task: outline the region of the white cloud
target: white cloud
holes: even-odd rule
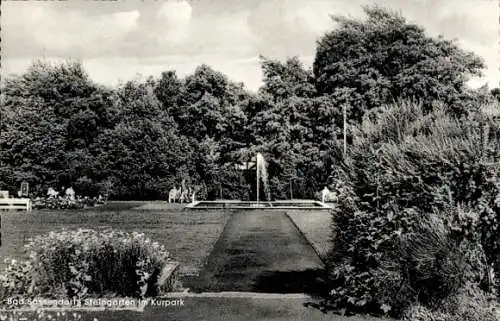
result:
[[[483,72],[483,77],[479,78],[475,78],[469,83],[474,87],[478,87],[484,85],[486,82],[491,88],[500,86],[500,61],[499,57],[500,47],[497,42],[493,43],[490,45],[485,45],[468,40],[459,40],[458,43],[461,47],[474,52],[477,55],[481,56],[484,60],[487,67]]]
[[[100,23],[105,23],[106,25],[111,24],[112,26],[116,26],[120,33],[128,32],[136,28],[138,24],[138,19],[140,15],[139,11],[135,10],[134,11],[122,12],[113,13],[111,16],[111,19],[101,20]]]
[[[158,26],[161,27],[159,37],[160,42],[179,42],[185,39],[188,33],[192,15],[192,6],[186,1],[171,0],[163,3],[160,7],[157,13],[158,22]]]
[[[316,41],[327,31],[333,29],[334,23],[330,16],[336,14],[343,15],[358,16],[362,15],[363,11],[360,5],[360,0],[352,0],[348,1],[342,0],[335,1],[327,0],[268,0],[261,2],[259,6],[255,7],[252,11],[248,19],[248,24],[254,35],[260,40],[257,44],[259,52],[267,56],[279,58],[284,58],[297,55],[310,55],[314,53]]]
[[[175,70],[178,75],[182,77],[192,73],[200,64],[200,60],[187,60],[182,57],[174,56],[164,56],[162,62],[158,61],[145,64],[139,59],[126,59],[122,58],[110,59],[90,59],[85,61],[84,65],[89,74],[92,79],[98,79],[101,83],[112,86],[116,85],[121,81],[127,81],[135,78],[139,74],[146,76],[153,76],[158,77],[164,70]],[[215,69],[223,72],[232,80],[238,82],[244,82],[245,86],[252,90],[256,90],[261,84],[262,75],[260,68],[260,63],[258,59],[243,61],[212,56],[203,58],[202,61]]]
[[[157,17],[165,19],[169,23],[173,25],[180,25],[184,26],[188,24],[191,19],[192,12],[192,8],[190,4],[186,1],[180,0],[182,1],[171,0],[163,3],[160,7],[157,13]]]
[[[404,16],[421,25],[432,35],[442,33],[448,38],[458,38],[462,47],[474,51],[484,58],[489,68],[485,72],[490,84],[497,86],[500,79],[498,49],[498,19],[500,9],[495,1],[481,0],[279,0],[246,1],[220,0],[214,8],[211,1],[169,0],[144,4],[125,0],[104,6],[102,2],[64,2],[6,1],[2,3],[2,74],[13,72],[23,72],[31,60],[41,56],[65,58],[82,58],[94,80],[108,84],[115,83],[117,78],[128,79],[138,72],[155,75],[166,69],[177,69],[179,73],[190,72],[201,63],[211,64],[237,81],[245,81],[250,88],[255,88],[261,81],[259,60],[254,58],[259,54],[280,59],[297,55],[301,57],[306,65],[310,65],[314,57],[316,40],[334,27],[329,14],[363,16],[361,5],[374,3],[400,10]]]
[[[96,54],[114,48],[129,32],[137,27],[137,21],[140,15],[139,11],[119,12],[104,15],[90,16],[78,11],[59,11],[52,3],[44,2],[31,3],[27,6],[20,2],[7,2],[2,4],[3,15],[2,20],[2,32],[5,36],[4,43],[8,53],[13,52],[14,56],[17,51],[22,51],[26,43],[52,53],[57,52],[66,53],[72,50],[83,54]]]

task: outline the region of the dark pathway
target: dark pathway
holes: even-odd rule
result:
[[[279,293],[306,293],[317,294],[323,290],[324,265],[309,243],[299,231],[285,213],[270,211],[254,211],[235,212],[228,222],[222,234],[209,257],[207,262],[199,277],[192,279],[187,285],[192,291],[207,292],[233,291]]]

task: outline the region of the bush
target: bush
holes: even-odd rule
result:
[[[82,209],[88,207],[93,207],[97,205],[101,205],[105,203],[105,198],[101,197],[98,198],[94,197],[91,198],[86,196],[82,197],[78,196],[74,199],[67,197],[62,197],[38,197],[33,200],[33,207],[36,209]]]
[[[483,114],[472,114],[462,119],[451,118],[444,107],[424,116],[421,106],[412,103],[400,103],[370,114],[364,122],[355,132],[355,139],[336,175],[343,188],[338,191],[339,201],[334,214],[335,249],[330,256],[332,275],[332,292],[325,302],[330,307],[381,313],[386,312],[399,317],[405,308],[417,301],[427,306],[436,304],[459,289],[467,275],[472,275],[488,289],[485,270],[497,262],[500,251],[498,233],[500,214],[500,166],[496,163],[500,157],[500,125]],[[482,257],[481,264],[474,263],[474,256]],[[425,221],[433,216],[440,224]]]
[[[456,295],[451,296],[444,301],[442,307],[439,309],[456,317],[452,320],[476,321],[494,321],[498,320],[497,312],[493,302],[494,298],[486,293],[476,285],[473,283],[468,283],[458,291]]]
[[[11,321],[23,321],[27,320],[36,321],[76,321],[85,320],[80,313],[72,312],[59,311],[55,312],[51,311],[46,311],[39,309],[35,311],[12,310],[8,311],[0,311],[0,320]],[[93,318],[93,321],[98,321],[98,318]]]
[[[481,283],[485,277],[488,266],[486,262],[486,257],[481,245],[477,243],[473,243],[466,239],[459,241],[452,237],[452,231],[438,215],[443,213],[437,213],[419,221],[416,228],[410,233],[403,235],[401,239],[400,257],[401,274],[406,275],[410,286],[418,295],[418,301],[430,306],[440,302],[451,294],[455,293],[469,281]]]
[[[444,301],[442,306],[434,309],[429,308],[420,304],[415,304],[404,313],[403,321],[498,321],[495,309],[489,301],[488,297],[479,289],[474,286],[469,284],[461,289],[459,293],[450,297]]]
[[[402,320],[407,321],[448,321],[450,316],[440,311],[434,311],[420,304],[415,304],[408,309],[403,316]]]
[[[392,306],[401,311],[407,307],[413,302],[419,302],[430,308],[439,307],[450,295],[454,295],[469,282],[474,282],[478,284],[488,284],[487,279],[488,266],[483,248],[478,242],[473,242],[466,239],[458,240],[453,237],[453,229],[445,223],[446,213],[435,213],[431,215],[423,216],[415,225],[412,231],[401,235],[399,242],[399,250],[395,252],[396,255],[386,255],[381,261],[379,271],[390,271],[400,283],[389,286],[391,278],[377,278],[385,282],[380,283],[379,291],[398,290],[400,295],[396,296],[388,292],[384,299]],[[392,266],[385,262],[393,262]],[[378,294],[379,298],[384,297]]]
[[[163,246],[146,238],[143,234],[106,231],[81,230],[75,231],[52,232],[47,235],[37,236],[26,245],[25,249],[29,255],[29,260],[21,262],[12,261],[5,274],[1,276],[1,297],[12,296],[33,297],[40,296],[58,298],[81,298],[91,295],[117,295],[127,297],[137,297],[154,296],[171,289],[163,289],[158,286],[157,281],[163,268],[170,260],[169,254]]]

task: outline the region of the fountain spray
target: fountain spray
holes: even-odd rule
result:
[[[257,153],[256,159],[257,191],[257,204],[260,200],[260,182],[261,178],[264,186],[264,193],[265,191],[267,201],[271,201],[270,191],[268,181],[267,165],[264,158],[261,153]]]

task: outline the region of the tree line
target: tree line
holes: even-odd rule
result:
[[[498,104],[500,90],[484,87],[474,91],[465,85],[472,75],[480,75],[485,65],[481,58],[460,48],[453,42],[440,37],[429,37],[421,26],[409,23],[401,15],[379,7],[365,7],[366,19],[358,19],[334,16],[336,27],[318,40],[313,68],[308,70],[296,56],[283,61],[260,57],[264,84],[255,93],[207,65],[201,65],[191,74],[181,78],[171,69],[158,76],[128,81],[113,89],[93,82],[80,63],[70,61],[54,65],[43,61],[34,62],[25,73],[3,79],[1,87],[0,160],[0,189],[16,192],[23,180],[29,182],[33,192],[43,194],[48,187],[72,187],[80,194],[92,196],[108,192],[113,199],[165,199],[167,191],[185,179],[192,185],[199,186],[199,196],[211,199],[218,197],[248,199],[254,198],[255,180],[250,172],[242,172],[236,165],[250,160],[258,151],[267,159],[272,199],[295,198],[310,198],[327,183],[338,161],[337,151],[342,146],[343,119],[342,108],[346,109],[348,126],[354,126],[386,105],[399,100],[418,100],[427,112],[439,105],[446,105],[450,113],[460,117],[478,108],[482,104]],[[352,142],[352,132],[348,131],[348,143]]]

